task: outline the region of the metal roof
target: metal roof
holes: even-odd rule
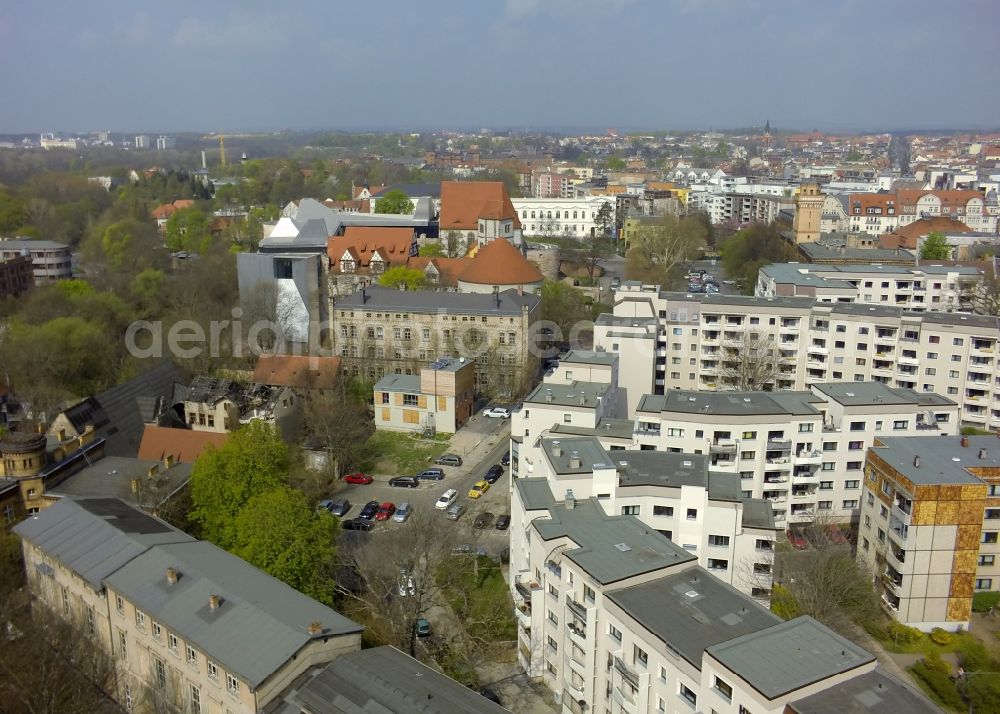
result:
[[[572,438],[543,439],[540,444],[547,459],[556,475],[590,473],[596,468],[608,468],[613,466],[614,461],[596,437],[570,437]],[[570,462],[575,458],[579,460],[579,465],[574,465]]]
[[[97,592],[103,589],[103,579],[154,545],[181,542],[194,542],[193,538],[162,521],[144,513],[115,498],[95,498],[77,499],[65,498],[23,521],[12,530],[83,579]]]
[[[595,408],[599,399],[604,397],[613,386],[606,383],[573,381],[568,384],[562,384],[547,382],[541,383],[523,400],[525,404],[537,404],[541,405],[549,403],[559,406],[572,406],[590,408]]]
[[[419,375],[407,375],[387,374],[378,380],[374,386],[374,391],[399,392],[420,393],[421,379]]]
[[[193,463],[175,463],[168,470],[161,461],[142,460],[134,458],[109,456],[101,459],[73,474],[51,489],[46,490],[47,495],[58,496],[66,495],[81,498],[95,498],[99,497],[118,498],[142,507],[154,508],[162,503],[189,480]],[[132,479],[139,480],[139,492],[133,492]],[[153,467],[156,473],[151,477],[149,472]]]
[[[210,543],[192,540],[187,542],[156,545],[131,560],[105,578],[106,584],[162,625],[191,643],[227,670],[238,675],[255,689],[295,655],[312,639],[361,632],[362,626]],[[167,568],[174,568],[179,575],[172,586],[166,579]],[[322,632],[311,636],[307,629],[314,622],[321,623]],[[220,596],[220,604],[214,612],[208,604],[212,594]]]
[[[339,299],[334,303],[334,311],[345,310],[391,310],[403,313],[462,313],[478,315],[521,315],[522,308],[533,309],[541,302],[538,296],[525,293],[520,296],[513,288],[496,294],[443,292],[439,291],[405,291],[378,286],[370,286],[365,289]]]
[[[664,395],[645,395],[640,402],[637,413],[679,412],[689,414],[706,414],[739,416],[762,415],[815,415],[820,412],[812,405],[822,403],[820,398],[808,391],[770,392],[759,391],[739,392],[712,392],[680,390],[671,390]]]
[[[864,714],[868,712],[904,712],[908,714],[941,714],[941,710],[913,687],[877,669],[871,672],[855,677],[800,700],[788,704],[788,710],[797,714]]]
[[[739,676],[769,700],[776,698],[817,682],[875,661],[875,656],[827,628],[809,616],[800,617],[708,647],[708,654]]]
[[[826,382],[813,384],[811,388],[824,394],[832,400],[844,405],[859,406],[880,404],[895,405],[942,406],[955,405],[954,401],[934,393],[921,393],[911,389],[901,388],[892,388],[880,382]]]
[[[604,594],[643,627],[663,641],[669,649],[677,653],[698,670],[702,668],[703,653],[711,646],[771,627],[782,621],[753,600],[698,565],[649,582]]]
[[[1000,443],[995,436],[979,436],[959,437],[936,435],[928,436],[886,438],[878,437],[876,445],[871,450],[914,484],[928,485],[949,484],[983,484],[981,480],[966,470],[971,467],[1000,468]],[[980,449],[985,449],[985,459],[979,459]],[[963,438],[967,439],[968,447],[961,446]],[[918,466],[913,463],[919,458]]]
[[[295,690],[288,699],[311,714],[498,714],[509,710],[490,701],[474,690],[408,656],[394,647],[384,646],[341,654],[306,683]]]

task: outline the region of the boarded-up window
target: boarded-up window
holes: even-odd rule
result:
[[[403,394],[401,393],[395,393],[394,396],[394,404],[398,406],[402,406],[403,404]]]
[[[447,398],[443,396],[439,396],[437,399],[437,409],[439,412],[443,412],[447,410]]]
[[[427,399],[426,395],[419,395],[418,400],[418,406],[422,409],[427,409]]]
[[[391,413],[389,408],[381,408],[381,418],[383,422],[389,422],[391,419]]]
[[[420,420],[420,414],[417,410],[405,409],[403,412],[403,419],[404,423],[413,424],[418,424]]]

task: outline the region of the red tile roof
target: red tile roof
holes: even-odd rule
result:
[[[506,188],[504,182],[480,182],[474,181],[456,182],[446,181],[441,183],[441,206],[439,224],[440,230],[477,230],[479,218],[494,220],[512,219],[514,228],[520,229],[521,225]]]
[[[367,186],[370,197],[380,192],[387,187],[383,185]],[[353,199],[359,199],[366,186],[362,185],[353,187]]]
[[[954,190],[910,190],[898,190],[899,204],[906,207],[907,212],[916,206],[918,200],[926,194],[933,194],[941,200],[942,209],[949,210],[957,208],[965,208],[969,200],[976,198],[984,198],[983,194],[977,191],[960,189]]]
[[[254,383],[276,386],[325,389],[333,387],[339,375],[340,361],[339,357],[324,357],[320,356],[263,354],[259,357],[254,369],[253,378]]]
[[[417,256],[409,259],[407,263],[408,268],[418,269],[425,272],[429,263],[433,263],[439,274],[439,285],[452,286],[457,285],[459,275],[471,264],[472,260],[465,257],[452,258],[442,257],[421,257]]]
[[[170,454],[177,463],[193,463],[208,446],[220,447],[228,440],[229,434],[159,426],[148,424],[144,428],[142,439],[139,447],[138,458],[145,460],[160,460]]]
[[[328,237],[327,252],[332,272],[340,272],[339,262],[344,252],[350,250],[359,263],[358,269],[366,269],[376,249],[387,263],[386,267],[405,264],[409,257],[414,241],[414,232],[411,227],[348,226],[343,236]]]
[[[880,240],[881,246],[891,248],[900,247],[915,249],[919,238],[926,236],[933,232],[939,232],[947,234],[975,232],[961,221],[947,217],[932,217],[920,219],[909,224],[898,228],[890,234],[884,237],[886,241]]]
[[[459,276],[460,281],[478,284],[495,285],[519,285],[542,282],[544,278],[539,269],[528,261],[517,248],[505,239],[497,238],[478,250],[470,265]]]

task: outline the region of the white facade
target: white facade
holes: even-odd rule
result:
[[[606,202],[611,208],[611,225],[614,225],[616,201],[602,196],[590,196],[581,198],[544,199],[540,198],[512,198],[511,201],[522,225],[522,235],[529,237],[544,237],[563,236],[577,238],[600,235],[601,230],[595,222],[598,212]]]

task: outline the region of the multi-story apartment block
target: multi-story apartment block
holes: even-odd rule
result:
[[[147,135],[136,135],[134,138],[134,147],[137,149],[149,149],[151,145],[150,142],[150,137]]]
[[[961,437],[879,438],[868,452],[857,553],[858,561],[871,570],[886,610],[899,621],[926,630],[938,627],[952,630],[969,625],[973,593],[1000,590],[1000,544],[1000,451],[995,437]]]
[[[532,196],[543,199],[558,198],[571,198],[575,192],[572,177],[565,173],[545,171],[534,171],[531,176],[531,182]]]
[[[373,286],[335,301],[331,316],[331,335],[335,351],[341,358],[345,373],[377,380],[386,374],[417,374],[420,368],[442,357],[463,358],[476,361],[476,391],[512,395],[519,393],[537,373],[538,359],[527,349],[532,326],[538,318],[540,297],[517,290],[505,290],[493,294],[422,291],[405,291]]]
[[[794,208],[795,199],[788,195],[774,195],[767,193],[749,193],[741,191],[720,192],[712,191],[692,191],[689,195],[688,210],[698,210],[706,212],[714,224],[729,222],[743,223],[756,222],[771,222],[777,219],[780,211]]]
[[[374,385],[375,425],[377,429],[454,433],[466,423],[473,413],[474,402],[475,364],[461,359],[443,357],[421,369],[419,375],[387,374]]]
[[[897,307],[912,311],[950,312],[970,309],[973,295],[982,283],[983,273],[975,267],[955,265],[950,266],[932,265],[909,267],[882,265],[834,265],[783,263],[764,266],[759,271],[755,293],[756,297],[775,297],[798,296],[813,297],[819,302],[853,302]]]
[[[1000,325],[995,317],[956,313],[914,312],[881,305],[818,302],[815,298],[793,297],[764,298],[663,292],[657,287],[625,282],[617,293],[613,318],[599,319],[595,327],[595,348],[619,353],[622,375],[646,374],[649,358],[655,359],[652,383],[636,386],[642,393],[664,393],[665,389],[724,390],[738,366],[735,356],[755,346],[759,352],[777,351],[773,388],[802,390],[814,383],[830,381],[881,382],[889,386],[943,395],[959,403],[962,422],[986,428],[1000,428],[1000,373],[996,356]],[[651,319],[656,321],[656,342],[647,338]],[[637,367],[633,372],[632,359],[638,358]]]
[[[849,195],[847,208],[849,229],[853,232],[863,231],[872,234],[888,233],[896,228],[926,217],[943,216],[956,218],[973,230],[993,234],[997,232],[1000,209],[995,200],[988,199],[983,193],[973,190],[921,190],[906,189],[890,193],[862,193]]]
[[[156,150],[170,150],[176,148],[176,137],[164,135],[159,135],[156,140]]]
[[[71,250],[69,246],[54,241],[44,240],[0,238],[0,261],[6,261],[28,255],[31,259],[33,278],[36,286],[49,284],[59,280],[71,278],[73,274]]]
[[[733,713],[780,714],[786,711],[812,711],[805,702],[837,697],[843,691],[878,691],[880,695],[861,705],[873,711],[892,705],[923,714],[935,711],[929,702],[876,669],[875,657],[806,616],[784,622],[751,599],[698,565],[696,556],[628,515],[608,516],[597,499],[555,498],[543,479],[517,479],[513,494],[510,581],[518,623],[518,658],[527,673],[550,687],[563,712],[575,714],[710,711]]]
[[[515,198],[510,200],[520,220],[524,235],[542,237],[566,237],[581,238],[603,235],[603,228],[596,223],[597,214],[606,203],[611,209],[609,226],[615,225],[616,202],[604,196],[590,196],[579,198]]]
[[[279,697],[300,674],[343,653],[360,649],[361,626],[207,542],[198,541],[116,498],[63,500],[13,529],[22,538],[29,586],[37,617],[60,617],[78,626],[81,637],[91,638],[116,660],[116,691],[111,694],[126,710],[153,711],[166,704],[174,710],[210,714],[254,714]]]

